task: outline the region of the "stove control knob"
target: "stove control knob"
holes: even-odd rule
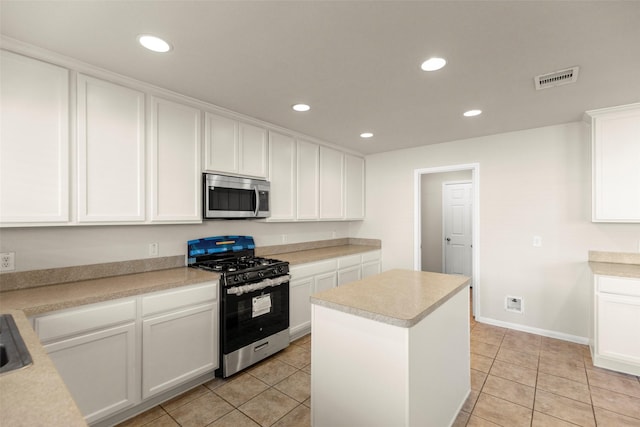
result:
[[[264,271],[260,271],[259,270],[258,275],[260,278],[264,278],[265,277],[265,273]]]
[[[243,277],[245,281],[246,280],[249,280],[249,275],[248,273],[244,273]]]

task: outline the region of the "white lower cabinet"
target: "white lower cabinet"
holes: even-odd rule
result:
[[[145,399],[170,389],[188,380],[210,371],[215,370],[218,366],[218,308],[215,299],[216,286],[211,284],[207,285],[163,293],[143,298],[143,314],[149,307],[156,311],[166,310],[161,314],[143,318],[142,327],[142,398]],[[204,297],[211,302],[200,304]],[[176,310],[174,306],[183,306]]]
[[[376,250],[362,254],[362,277],[363,279],[367,277],[381,273],[381,250]]]
[[[311,313],[310,296],[315,293],[336,287],[337,283],[337,259],[328,260],[291,266],[290,271],[291,278],[290,283],[290,336],[295,339],[304,335],[310,332],[311,324]]]
[[[215,370],[218,364],[218,329],[217,282],[210,282],[145,295],[78,307],[35,317],[33,323],[36,332],[88,423],[102,422],[121,412],[128,411],[149,398],[171,389],[199,376]]]
[[[309,301],[314,285],[314,276],[298,278],[291,267],[290,272],[292,276],[290,283],[290,336],[294,339],[302,336],[310,331],[310,306]]]
[[[43,344],[44,348],[54,363],[82,413],[89,424],[134,405],[140,401],[140,372],[136,348],[137,337],[136,330],[136,301],[134,297],[126,300],[93,305],[46,315],[35,319],[35,329]]]
[[[355,281],[362,279],[361,267],[362,261],[362,256],[359,254],[356,255],[346,256],[338,259],[338,286]]]
[[[640,328],[633,325],[640,325],[640,279],[594,275],[595,295],[594,301],[595,309],[591,349],[594,365],[604,368],[640,376]]]
[[[310,332],[311,328],[311,311],[310,296],[315,293],[330,289],[371,275],[380,273],[381,258],[381,250],[376,250],[368,252],[315,262],[290,266],[290,335],[293,340]]]

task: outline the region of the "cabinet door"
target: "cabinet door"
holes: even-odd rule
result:
[[[630,325],[640,325],[640,297],[600,293],[597,297],[597,316],[596,333],[597,351],[599,355],[640,366],[640,328]]]
[[[121,86],[80,74],[77,82],[78,158],[78,222],[90,222],[145,221],[145,194],[144,93]]]
[[[320,205],[320,219],[325,220],[338,220],[343,219],[344,215],[344,154],[339,151],[325,147],[320,147],[319,152],[319,183]]]
[[[367,263],[363,263],[362,268],[362,278],[364,278],[378,274],[381,272],[381,265],[380,261],[374,261]]]
[[[151,154],[150,166],[151,178],[151,220],[159,222],[165,221],[180,222],[201,222],[202,181],[200,164],[201,140],[201,113],[198,109],[155,97],[152,101]]]
[[[265,129],[244,123],[239,123],[239,129],[240,157],[239,174],[263,178],[267,178],[267,153],[268,149],[267,138],[267,133]]]
[[[53,362],[85,418],[88,423],[94,422],[139,402],[139,373],[136,363],[136,355],[135,322],[106,329],[45,345],[44,348]]]
[[[307,277],[302,279],[290,280],[290,335],[295,337],[303,331],[309,331],[311,322],[311,309],[310,298],[314,283],[314,277]]]
[[[355,220],[364,219],[365,215],[365,162],[363,158],[350,155],[345,155],[345,219],[350,220]]]
[[[314,293],[320,292],[329,289],[333,288],[337,286],[337,272],[335,271],[319,274],[315,276],[315,286]]]
[[[271,184],[270,203],[270,207],[271,215],[268,221],[296,220],[296,144],[294,138],[273,132],[269,132],[269,180]]]
[[[592,124],[594,181],[593,220],[607,222],[640,222],[640,155],[640,103],[633,106],[616,108],[595,116]]]
[[[356,281],[361,279],[361,265],[351,267],[342,269],[338,271],[338,277],[337,282],[338,286],[344,285],[344,284]]]
[[[238,135],[238,121],[210,113],[206,113],[205,118],[205,160],[204,169],[208,171],[216,172],[237,173],[239,169]]]
[[[143,320],[143,336],[142,340],[143,362],[142,392],[143,400],[147,398],[169,389],[197,376],[215,370],[218,366],[218,329],[217,302],[203,305],[161,315]]]
[[[0,54],[0,152],[0,222],[4,224],[19,223],[65,223],[69,221],[69,75],[66,69],[2,50]]]
[[[298,139],[297,146],[297,213],[297,219],[304,220],[317,220],[319,211],[319,148],[317,144],[304,141]]]

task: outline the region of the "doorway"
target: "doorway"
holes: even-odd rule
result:
[[[446,237],[444,233],[443,206],[443,186],[446,181],[467,181],[471,183],[471,248],[471,271],[468,275],[472,277],[472,312],[477,317],[480,312],[480,306],[479,291],[480,287],[479,242],[479,193],[480,185],[478,163],[419,169],[414,170],[414,270],[445,272],[445,263]]]

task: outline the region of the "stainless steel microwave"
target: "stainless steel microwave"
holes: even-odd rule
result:
[[[269,199],[270,185],[268,181],[256,179],[204,173],[203,178],[204,189],[203,194],[203,219],[232,219],[265,218],[270,216]]]

